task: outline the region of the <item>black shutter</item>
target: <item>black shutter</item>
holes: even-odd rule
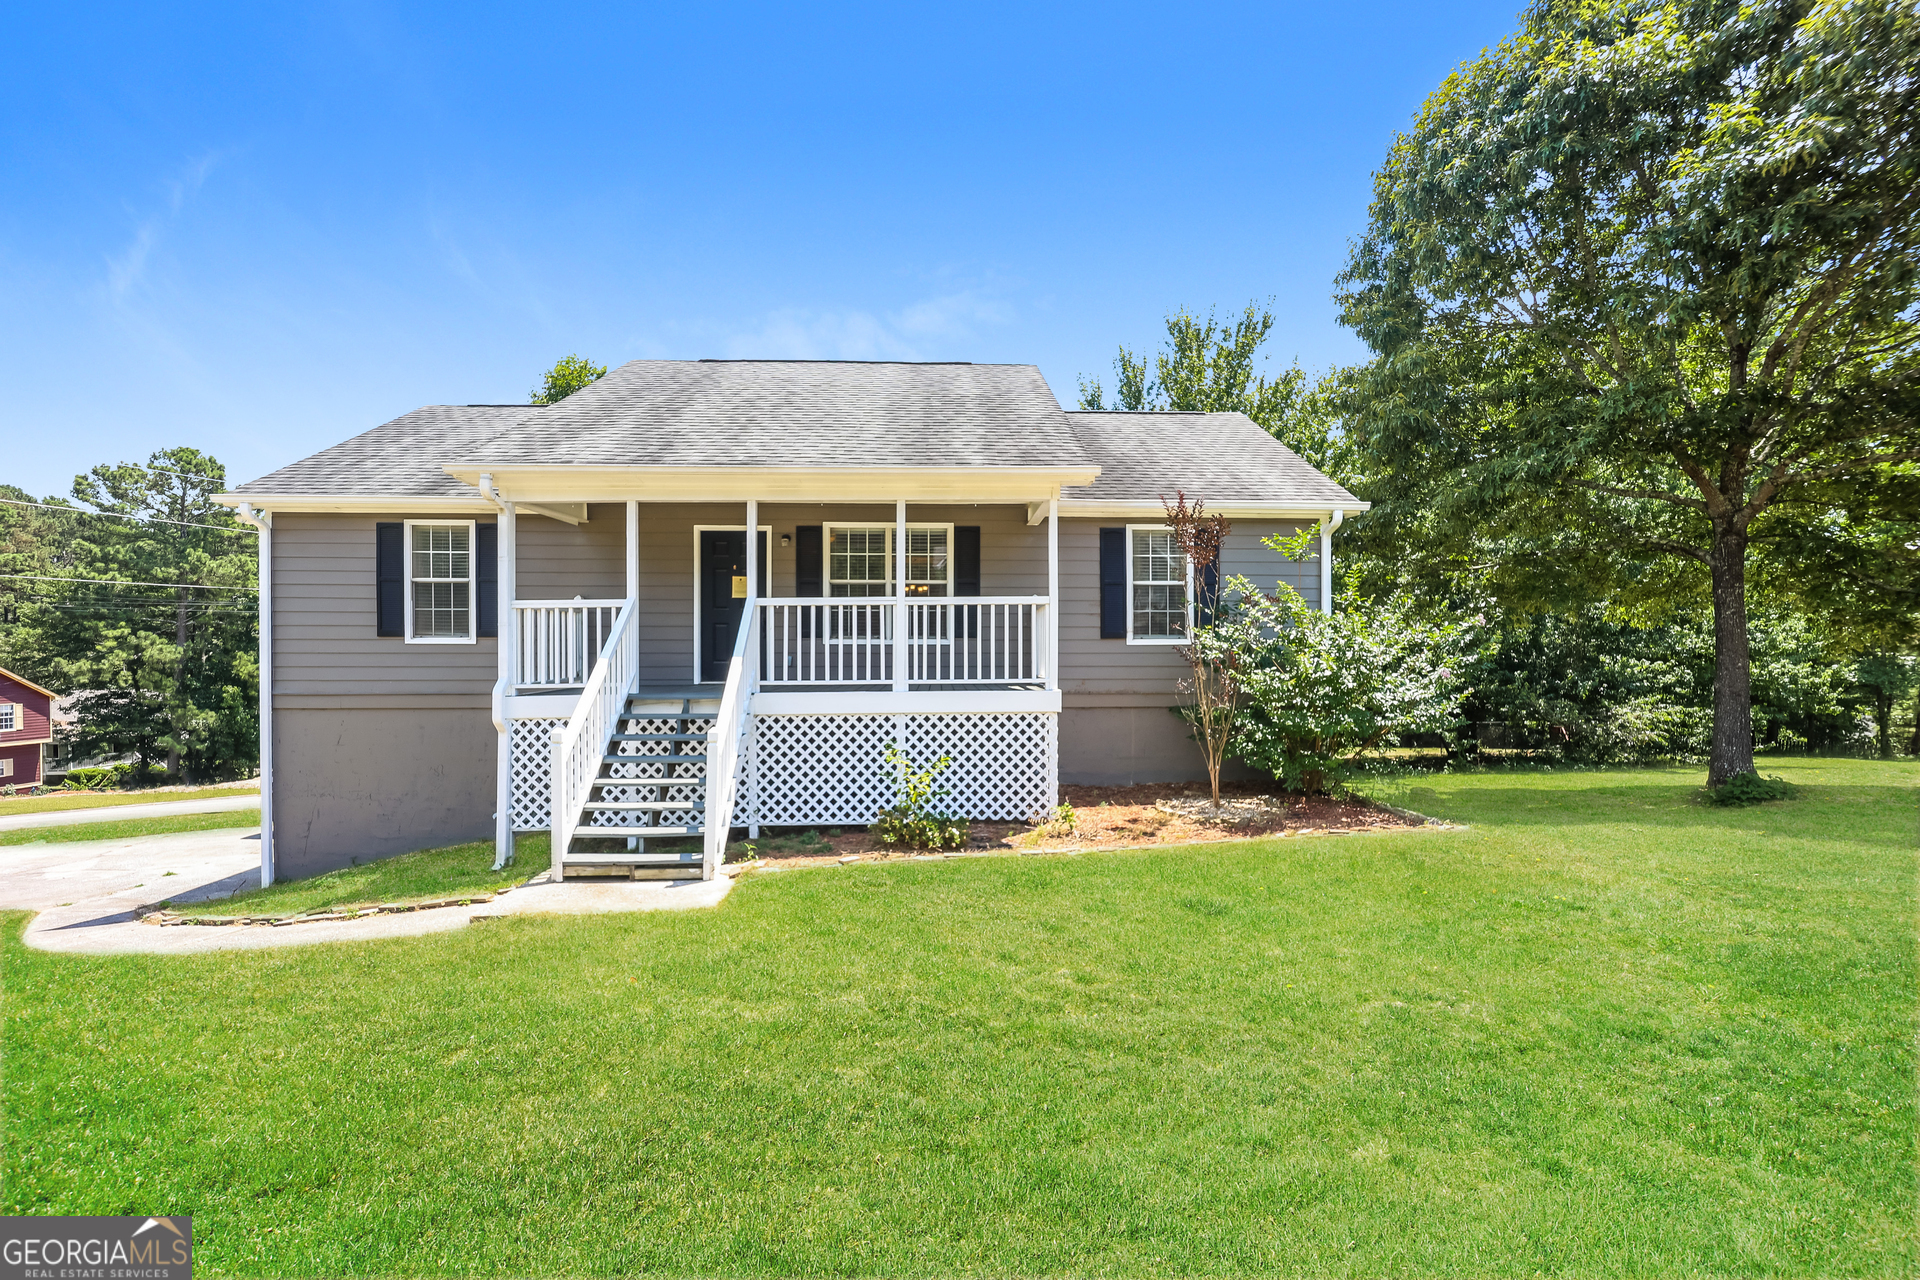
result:
[[[1101,638],[1125,638],[1127,634],[1126,568],[1127,532],[1124,528],[1103,528],[1099,530],[1101,603],[1100,614]]]
[[[981,596],[980,526],[956,526],[954,533],[954,595],[959,596]]]
[[[796,595],[802,597],[821,597],[825,595],[823,577],[823,526],[797,526],[795,532],[796,578]]]
[[[403,637],[405,633],[405,565],[404,524],[399,522],[381,522],[376,524],[376,575],[377,609],[376,635],[382,637]]]
[[[1217,559],[1203,567],[1197,583],[1199,598],[1196,602],[1196,626],[1210,626],[1219,603],[1220,583],[1219,564]]]
[[[480,523],[476,525],[475,550],[476,635],[480,637],[498,637],[498,578],[497,523]]]

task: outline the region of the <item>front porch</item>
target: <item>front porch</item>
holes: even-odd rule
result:
[[[730,525],[716,503],[695,509],[634,499],[621,504],[625,595],[518,598],[521,582],[536,589],[554,574],[528,571],[553,554],[522,549],[556,542],[553,520],[576,516],[574,541],[609,552],[606,524],[586,539],[579,527],[614,514],[603,505],[516,504],[501,494],[497,544],[500,609],[495,721],[501,735],[496,842],[505,857],[515,831],[551,829],[557,872],[615,871],[662,876],[715,875],[731,828],[816,824],[864,825],[893,800],[894,780],[883,756],[892,743],[920,766],[946,755],[951,762],[941,779],[951,812],[979,819],[1026,820],[1053,806],[1058,780],[1058,531],[1056,502],[888,505],[741,502]],[[699,836],[700,858],[650,852],[646,841]],[[739,563],[716,562],[712,532],[731,529]],[[848,568],[844,544],[861,545],[867,562]],[[811,580],[805,558],[809,539],[819,544]]]

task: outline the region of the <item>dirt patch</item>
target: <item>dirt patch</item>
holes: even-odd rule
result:
[[[1283,795],[1272,783],[1222,784],[1223,810],[1213,811],[1210,790],[1202,784],[1153,784],[1124,787],[1062,787],[1062,799],[1076,811],[1073,830],[1023,823],[972,823],[968,849],[943,856],[1015,852],[1053,852],[1120,847],[1142,847],[1278,835],[1343,834],[1404,829],[1422,825],[1364,800]],[[730,845],[729,861],[749,857],[749,847],[771,865],[786,867],[833,864],[853,858],[863,861],[891,861],[942,856],[882,848],[862,827],[769,831],[759,840]]]

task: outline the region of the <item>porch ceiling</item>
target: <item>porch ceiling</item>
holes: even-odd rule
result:
[[[742,466],[716,467],[489,466],[456,462],[443,468],[451,477],[478,487],[482,475],[489,475],[503,499],[521,503],[640,502],[742,502],[746,501],[849,502],[1041,502],[1057,497],[1063,486],[1086,485],[1098,476],[1098,466],[838,467]]]

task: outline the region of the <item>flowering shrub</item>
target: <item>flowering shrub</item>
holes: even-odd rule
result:
[[[1290,790],[1313,793],[1331,790],[1341,782],[1344,757],[1383,745],[1402,733],[1444,732],[1456,724],[1466,637],[1457,626],[1433,626],[1416,620],[1403,600],[1377,604],[1363,599],[1349,578],[1331,615],[1315,609],[1285,583],[1270,597],[1242,576],[1228,582],[1228,602],[1194,643],[1231,652],[1247,702],[1233,747],[1236,758],[1281,780]]]

